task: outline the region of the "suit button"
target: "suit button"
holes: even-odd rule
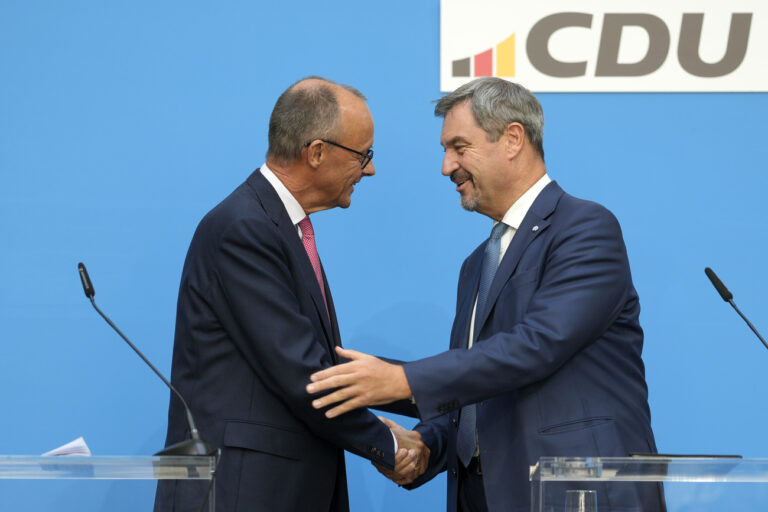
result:
[[[451,476],[455,478],[457,477],[457,470],[456,468],[452,468],[451,471]]]
[[[454,427],[457,427],[458,426],[458,422],[456,418],[452,418],[452,420],[451,420]]]

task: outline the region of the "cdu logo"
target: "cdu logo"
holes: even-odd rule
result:
[[[768,11],[761,0],[736,0],[726,3],[709,0],[646,1],[582,0],[577,11],[568,1],[543,0],[535,5],[497,0],[477,0],[470,5],[459,0],[441,0],[441,90],[450,91],[475,77],[496,76],[515,80],[535,91],[545,92],[590,91],[643,91],[768,91],[768,74],[761,65],[768,56],[768,39],[765,19]]]

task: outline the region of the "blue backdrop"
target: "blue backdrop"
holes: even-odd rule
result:
[[[375,122],[376,176],[360,183],[350,209],[324,212],[313,217],[320,253],[331,283],[346,347],[404,359],[423,357],[447,348],[460,263],[489,232],[489,219],[462,211],[452,184],[441,175],[440,120],[433,117],[431,101],[439,97],[439,0],[362,3],[348,0],[262,2],[51,2],[6,0],[0,4],[0,266],[0,397],[0,454],[38,454],[83,435],[95,454],[152,454],[163,446],[169,393],[93,311],[83,295],[75,266],[84,260],[94,281],[97,302],[167,375],[170,368],[177,285],[188,244],[199,219],[264,161],[268,115],[280,91],[301,76],[317,74],[354,85],[366,93]],[[712,266],[722,277],[747,315],[768,335],[765,258],[768,229],[764,202],[768,153],[763,123],[768,113],[767,94],[539,94],[546,115],[545,148],[549,173],[570,193],[606,204],[621,221],[643,310],[646,363],[654,428],[661,451],[680,453],[738,453],[748,457],[766,457],[768,353],[709,285],[702,268]],[[152,486],[54,484],[31,496],[3,483],[0,492],[1,510],[147,510],[152,502]],[[348,455],[352,510],[440,510],[444,505],[444,478],[409,493],[381,477],[367,461]]]

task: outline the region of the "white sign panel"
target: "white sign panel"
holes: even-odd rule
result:
[[[539,0],[535,2],[516,0],[441,0],[441,90],[448,92],[479,76],[496,76],[518,82],[535,92],[685,92],[768,91],[768,0],[758,0]]]

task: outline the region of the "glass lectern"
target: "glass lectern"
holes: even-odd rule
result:
[[[215,471],[216,457],[212,456],[68,456],[68,457],[0,455],[0,480],[158,480],[162,479],[183,480],[198,480],[202,490],[207,490]],[[211,488],[207,508],[211,512],[215,511],[215,489]]]
[[[597,500],[596,512],[653,512],[666,510],[670,512],[693,511],[699,512],[720,511],[768,511],[768,459],[743,459],[739,457],[646,456],[623,458],[563,458],[551,457],[541,458],[530,472],[532,512],[575,512],[594,509],[585,507],[583,496]],[[649,496],[662,496],[662,502],[646,499]],[[573,505],[578,501],[572,498],[581,494],[581,505]]]

